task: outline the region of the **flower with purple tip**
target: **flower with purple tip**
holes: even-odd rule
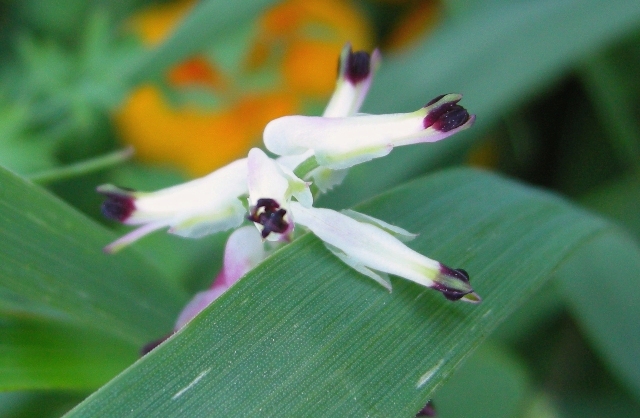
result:
[[[170,233],[185,237],[197,238],[210,234],[238,227],[243,222],[246,210],[239,197],[248,194],[247,177],[247,159],[242,159],[231,163],[204,177],[151,193],[139,192],[110,185],[98,186],[97,191],[107,197],[101,208],[105,216],[128,225],[139,225],[138,228],[105,247],[105,252],[115,252],[125,246],[158,229],[169,228]]]
[[[394,147],[427,142],[436,142],[468,128],[473,124],[475,117],[457,104],[463,96],[457,94],[448,94],[436,98],[415,112],[383,115],[361,115],[333,118],[305,116],[286,116],[273,120],[267,125],[263,134],[264,143],[268,150],[278,155],[296,155],[312,153],[319,165],[332,169],[344,169],[370,160],[388,155]]]

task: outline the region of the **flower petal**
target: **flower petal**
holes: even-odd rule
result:
[[[341,210],[342,213],[359,222],[364,223],[368,223],[377,227],[385,231],[401,241],[406,242],[414,239],[418,234],[411,233],[404,229],[390,224],[381,220],[359,212],[349,209]]]
[[[475,119],[465,109],[458,105],[461,95],[449,94],[438,97],[430,102],[423,108],[411,113],[384,115],[362,115],[332,118],[322,117],[287,116],[273,120],[266,127],[263,135],[265,144],[268,149],[278,155],[298,155],[312,150],[319,165],[334,169],[342,169],[386,155],[396,146],[407,145],[422,142],[432,142],[440,140],[470,126]]]
[[[377,49],[370,55],[364,51],[352,52],[350,43],[347,43],[342,51],[339,62],[339,72],[335,90],[323,114],[324,117],[342,117],[355,115],[359,110],[370,87],[375,71],[379,65],[380,61],[380,53]]]
[[[332,210],[317,208],[306,208],[294,202],[290,206],[297,223],[309,228],[317,237],[346,254],[340,258],[350,265],[364,266],[368,269],[396,275],[442,292],[448,299],[457,300],[473,292],[466,272],[449,268],[412,250],[388,232],[377,226],[378,222],[359,222],[348,216]],[[473,296],[464,299],[468,302],[473,300]]]
[[[368,268],[356,259],[350,256],[335,246],[325,243],[325,247],[343,262],[358,272],[371,278],[391,292],[392,288],[391,282],[389,276],[385,273],[376,272]]]
[[[215,279],[210,289],[197,293],[181,312],[173,329],[178,330],[193,318],[216,299],[248,272],[264,260],[266,255],[260,235],[254,226],[245,226],[234,231],[229,237],[226,243],[222,270]]]
[[[128,225],[153,225],[127,235],[110,246],[114,250],[135,240],[147,233],[166,226],[170,227],[170,232],[180,236],[195,238],[239,226],[244,218],[245,209],[239,198],[248,192],[247,183],[247,159],[242,159],[231,163],[204,177],[154,192],[138,192],[107,185],[100,186],[97,190],[108,198],[103,205],[103,214]]]

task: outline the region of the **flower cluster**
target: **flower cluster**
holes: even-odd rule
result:
[[[409,113],[382,115],[358,114],[380,60],[379,52],[353,52],[347,43],[340,57],[338,78],[333,96],[321,117],[287,116],[273,120],[265,128],[263,138],[266,149],[279,157],[272,158],[259,148],[250,149],[247,157],[231,163],[202,178],[151,193],[142,193],[105,184],[97,189],[107,197],[102,210],[107,217],[139,227],[105,248],[106,252],[113,252],[155,230],[167,228],[170,233],[193,238],[240,227],[246,219],[257,227],[243,226],[230,235],[225,252],[223,269],[209,290],[199,293],[185,309],[176,323],[177,330],[266,257],[265,241],[272,241],[271,246],[283,245],[292,240],[297,226],[305,227],[323,241],[328,249],[347,265],[391,290],[389,273],[441,292],[448,299],[478,303],[482,299],[472,290],[467,273],[461,269],[452,269],[413,250],[403,243],[416,236],[403,229],[364,214],[349,210],[340,212],[314,206],[314,193],[326,191],[340,182],[350,167],[389,154],[394,147],[441,140],[471,126],[475,118],[457,103],[462,99],[459,94],[449,94],[436,97],[419,110]]]

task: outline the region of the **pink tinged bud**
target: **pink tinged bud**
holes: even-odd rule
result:
[[[222,271],[218,275],[209,289],[196,294],[181,312],[174,327],[175,332],[182,327],[222,294],[248,272],[265,259],[266,255],[260,235],[254,226],[245,226],[236,230],[229,236],[225,248]]]

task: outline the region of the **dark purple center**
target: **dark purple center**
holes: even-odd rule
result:
[[[101,207],[102,214],[108,218],[122,222],[129,218],[135,209],[134,199],[132,197],[113,193],[105,193],[107,200],[104,201]]]
[[[425,129],[431,127],[442,132],[447,132],[461,126],[469,120],[470,116],[467,110],[463,107],[457,104],[458,101],[450,101],[452,102],[447,102],[431,110],[423,120],[423,125]],[[444,95],[435,98],[425,105],[425,108],[439,101]]]
[[[464,291],[457,289],[449,287],[441,283],[436,282],[432,287],[434,289],[441,292],[448,300],[456,301],[460,299],[464,296],[472,292],[473,291]],[[469,282],[469,276],[467,272],[463,269],[453,269],[448,267],[444,265],[441,265],[440,274],[452,278],[456,279],[468,284]]]
[[[370,55],[364,51],[360,51],[352,52],[350,51],[347,57],[345,72],[345,77],[352,85],[356,85],[368,77],[370,72]]]
[[[274,199],[264,199],[258,199],[256,206],[251,207],[249,216],[246,218],[252,221],[258,223],[264,227],[261,233],[263,239],[273,232],[278,233],[284,233],[288,229],[289,225],[284,219],[284,215],[286,214],[286,210],[281,208],[279,204]]]

